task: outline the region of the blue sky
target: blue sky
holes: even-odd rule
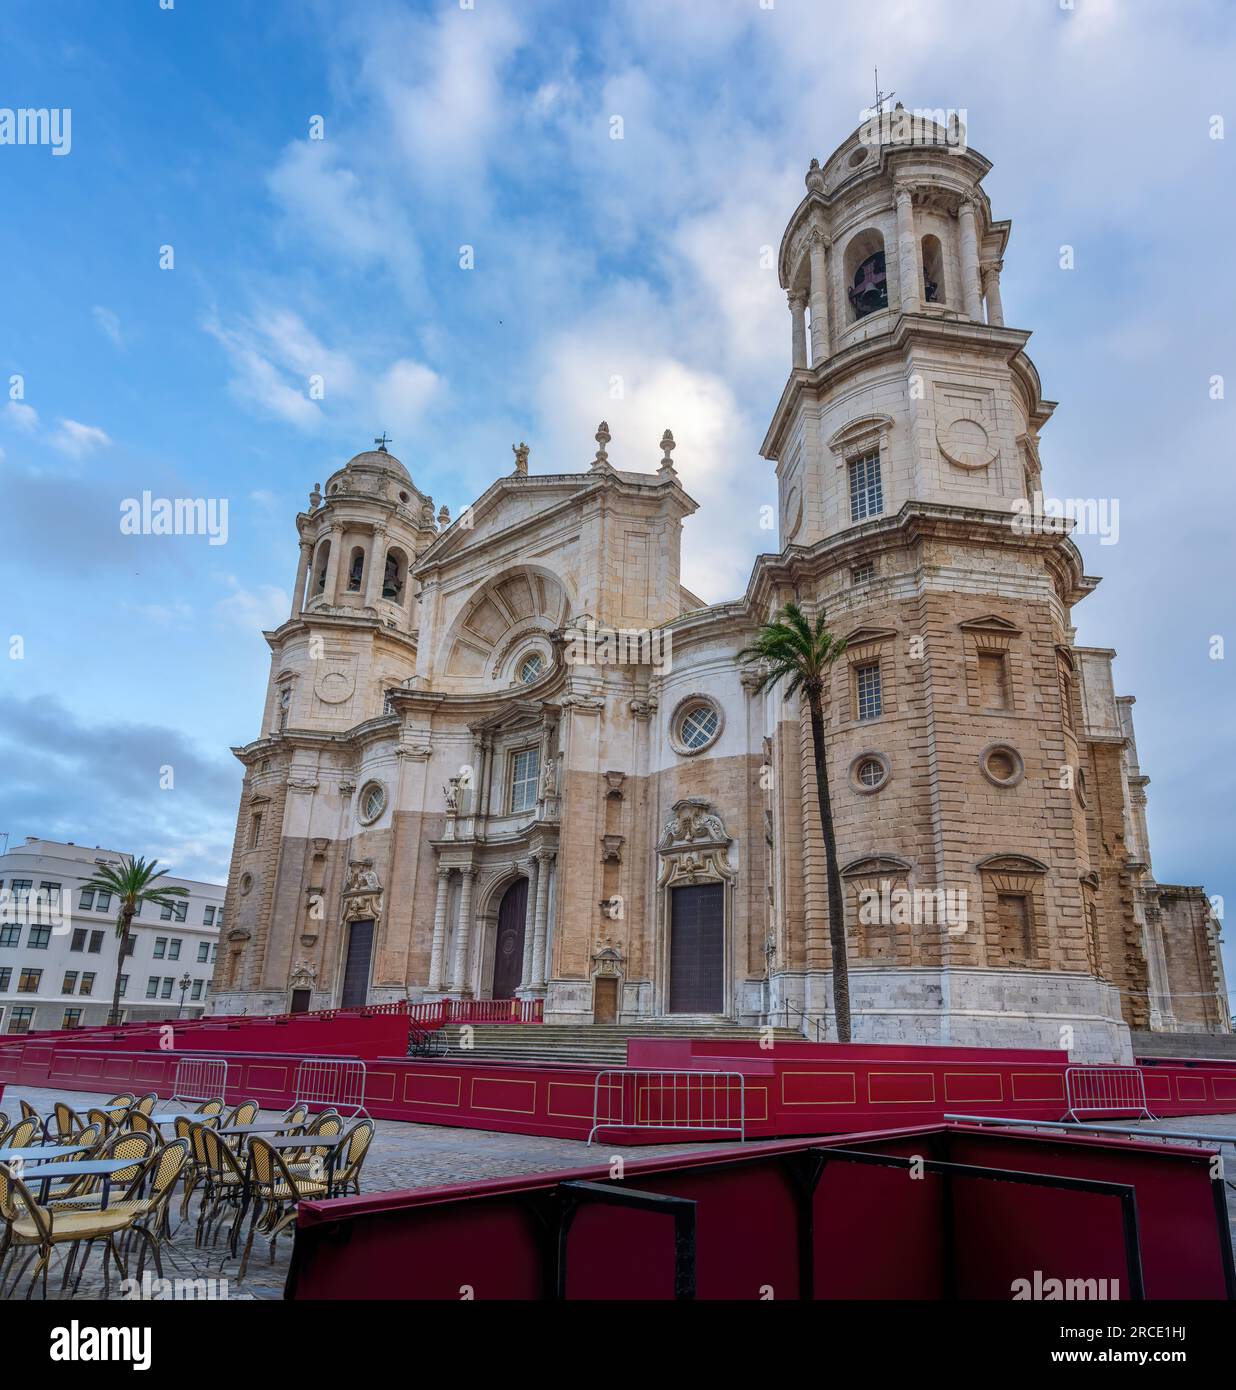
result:
[[[643,0],[588,6],[555,0],[341,4],[283,0],[15,1],[0,15],[0,105],[72,108],[72,152],[0,145],[0,462],[8,537],[0,552],[4,637],[21,636],[25,654],[0,666],[0,829],[154,852],[185,874],[223,874],[240,776],[226,749],[256,735],[269,652],[259,632],[285,617],[296,560],[293,518],[312,485],[385,428],[419,486],[455,512],[511,466],[510,444],[527,439],[533,471],[573,471],[593,456],[596,421],[608,418],[616,466],[653,469],[667,424],[680,442],[674,461],[703,509],[684,534],[685,582],[711,602],[739,594],[767,537],[757,519],[776,488],[757,448],[789,367],[789,314],[760,249],[777,245],[812,155],[823,159],[859,121],[875,68],[908,106],[965,108],[971,142],[995,163],[986,183],[997,215],[1015,223],[1002,281],[1006,321],[1035,331],[1030,349],[1058,411],[1043,439],[1044,478],[1057,495],[1119,498],[1120,543],[1081,542],[1088,569],[1105,583],[1075,611],[1079,642],[1116,647],[1118,688],[1134,695],[1158,876],[1236,898],[1232,867],[1232,661],[1210,659],[1210,637],[1232,633],[1232,403],[1209,398],[1212,375],[1235,382],[1232,141],[1210,139],[1212,116],[1236,119],[1233,9],[1219,2],[817,3],[812,0]],[[119,499],[152,494],[229,499],[228,544],[197,537],[121,537]],[[1075,269],[1060,269],[1060,246],[1074,247]]]

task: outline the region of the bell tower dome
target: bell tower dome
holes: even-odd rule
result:
[[[806,195],[791,218],[780,245],[779,272],[791,315],[791,372],[761,450],[777,466],[782,544],[809,545],[880,516],[894,516],[908,501],[932,502],[1006,512],[1037,480],[1037,433],[1054,408],[1040,397],[1038,376],[1023,348],[1030,334],[1004,326],[999,274],[1011,224],[995,220],[981,183],[991,163],[966,145],[964,126],[911,115],[898,105],[860,126],[822,165],[813,159],[806,177]]]

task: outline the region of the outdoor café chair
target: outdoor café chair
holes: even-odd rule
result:
[[[128,1115],[127,1122],[131,1132],[138,1132],[158,1134],[158,1127],[149,1117],[148,1112],[133,1108]]]
[[[87,1120],[91,1123],[97,1123],[103,1135],[108,1137],[117,1127],[117,1122],[110,1111],[98,1108],[91,1108],[87,1113]]]
[[[10,1251],[15,1255],[24,1247],[37,1256],[26,1298],[30,1297],[41,1274],[44,1299],[47,1295],[47,1271],[54,1248],[58,1245],[76,1246],[82,1242],[87,1242],[86,1258],[94,1241],[106,1241],[103,1259],[105,1296],[110,1296],[109,1257],[113,1259],[124,1278],[126,1270],[115,1238],[133,1223],[135,1215],[125,1210],[55,1212],[37,1203],[23,1183],[11,1173],[6,1165],[0,1163],[0,1219],[4,1224],[4,1234],[0,1244],[0,1264]],[[8,1292],[13,1293],[29,1262],[28,1258],[15,1273]],[[3,1278],[0,1274],[0,1296],[3,1296]]]
[[[348,1132],[343,1146],[344,1151],[337,1161],[336,1171],[331,1182],[332,1193],[337,1194],[350,1190],[359,1196],[360,1190],[360,1173],[375,1134],[375,1125],[371,1119],[363,1119],[354,1124]]]
[[[260,1225],[263,1232],[270,1240],[270,1257],[273,1262],[278,1234],[295,1220],[296,1204],[302,1199],[329,1195],[327,1181],[293,1175],[277,1150],[259,1136],[252,1136],[250,1143],[250,1160],[251,1168],[250,1195],[253,1205],[248,1234],[237,1278],[239,1283],[244,1278],[256,1228]],[[238,1224],[243,1211],[237,1217],[234,1235],[238,1234]]]
[[[208,1163],[205,1145],[202,1135],[205,1130],[218,1128],[219,1122],[218,1117],[210,1116],[198,1121],[183,1115],[174,1122],[176,1138],[188,1140],[189,1146],[189,1157],[184,1170],[184,1194],[181,1207],[181,1220],[187,1219],[192,1195],[207,1173]]]
[[[19,1102],[20,1112],[23,1119],[32,1118],[38,1119],[42,1124],[42,1118],[40,1114],[28,1101],[23,1098],[19,1098]]]
[[[216,1097],[205,1101],[197,1107],[195,1114],[206,1116],[214,1116],[221,1115],[226,1107],[226,1101],[221,1097]]]
[[[218,1225],[226,1209],[231,1209],[234,1213],[231,1243],[234,1253],[235,1237],[247,1192],[246,1173],[237,1158],[214,1130],[201,1126],[194,1126],[200,1135],[206,1161],[201,1173],[204,1187],[194,1243],[200,1247],[207,1242],[212,1225],[216,1227],[215,1240],[218,1235]]]
[[[55,1122],[54,1140],[58,1143],[77,1143],[79,1135],[88,1123],[67,1102],[59,1100],[54,1103],[52,1115]]]
[[[308,1117],[308,1107],[305,1103],[297,1101],[279,1118],[291,1128],[295,1128],[305,1123]]]
[[[121,1132],[112,1135],[102,1143],[94,1157],[101,1159],[134,1159],[132,1166],[114,1171],[107,1179],[111,1186],[127,1186],[140,1176],[156,1147],[154,1136],[145,1133]],[[45,1204],[53,1209],[99,1207],[102,1200],[102,1175],[87,1175],[71,1182],[65,1192],[51,1194]]]
[[[135,1111],[146,1116],[152,1114],[159,1097],[156,1092],[150,1092],[135,1100],[131,1108]]]
[[[306,1137],[319,1133],[331,1136],[339,1135],[344,1127],[344,1120],[333,1108],[316,1115],[304,1130]],[[308,1144],[302,1149],[288,1150],[285,1162],[290,1164],[309,1161],[316,1153],[318,1157],[323,1157],[330,1152],[329,1148],[319,1147],[316,1151]]]
[[[225,1129],[237,1125],[247,1125],[255,1122],[260,1110],[260,1103],[256,1100],[248,1099],[238,1104],[227,1116],[220,1127]]]
[[[9,1127],[10,1123],[8,1115],[0,1110],[0,1139]]]
[[[37,1115],[30,1115],[17,1122],[3,1138],[2,1147],[9,1148],[18,1148],[33,1147],[36,1136],[41,1136],[43,1127],[41,1121]]]

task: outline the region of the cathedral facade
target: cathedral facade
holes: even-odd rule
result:
[[[1129,1058],[1129,1028],[1230,1031],[1216,920],[1201,888],[1157,885],[1152,874],[1130,699],[1115,694],[1111,650],[1076,646],[1071,611],[1095,586],[1065,525],[1044,514],[1039,435],[1053,411],[1026,350],[1029,332],[1004,324],[999,280],[1010,224],[995,219],[981,183],[991,164],[928,124],[903,141],[856,132],[821,166],[813,161],[778,255],[790,316],[790,373],[761,450],[776,472],[780,550],[757,557],[742,597],[709,606],[680,583],[680,530],[696,508],[675,470],[668,430],[657,467],[638,473],[613,466],[603,423],[592,462],[566,474],[529,474],[527,451],[453,522],[382,443],[340,467],[297,518],[299,559],[288,620],[267,635],[273,660],[260,737],[234,751],[245,768],[212,1010],[274,1013],[405,999],[541,1000],[547,1022],[772,1021],[827,1036],[833,1020],[826,872],[807,712],[777,689],[761,693],[737,653],[788,599],[818,612],[847,644],[825,691],[827,757],[843,885],[855,1040],[1068,1047],[1081,1059]]]

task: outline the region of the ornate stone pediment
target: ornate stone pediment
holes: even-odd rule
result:
[[[728,848],[732,841],[720,816],[705,798],[686,798],[675,803],[658,844],[661,866],[657,884],[661,888],[678,885],[732,880],[735,875],[728,862]]]
[[[674,852],[702,845],[729,846],[732,838],[727,832],[721,818],[705,798],[686,798],[675,803],[658,844],[659,852]]]
[[[378,920],[381,915],[383,889],[371,859],[349,861],[347,881],[343,893],[343,921],[370,919]]]
[[[309,961],[301,960],[296,963],[289,978],[289,989],[315,989],[317,984],[317,970]]]

